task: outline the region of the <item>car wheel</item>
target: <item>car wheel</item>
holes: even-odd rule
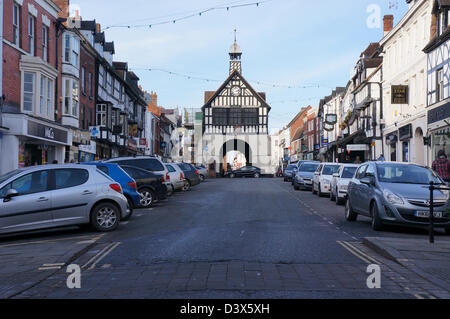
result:
[[[373,202],[370,209],[371,211],[372,220],[371,225],[373,230],[375,231],[379,231],[383,230],[383,225],[381,220],[379,217],[378,213],[377,204],[374,202]]]
[[[141,190],[140,191],[141,199],[140,203],[143,208],[148,208],[152,205],[155,200],[155,196],[152,190],[148,189],[149,188],[145,188]]]
[[[260,174],[259,173],[255,173],[254,176],[254,178],[260,178]]]
[[[323,193],[321,191],[321,186],[322,185],[318,184],[318,196],[321,197],[323,196]]]
[[[315,196],[316,193],[314,184],[313,182],[312,190],[312,194],[314,194]]]
[[[102,232],[109,232],[114,230],[118,227],[120,218],[120,209],[115,205],[111,203],[101,203],[95,207],[91,215],[91,224],[97,231]]]
[[[171,184],[170,183],[167,187],[167,196],[171,196],[173,195],[175,190],[173,185]]]
[[[358,214],[354,212],[351,205],[350,200],[347,200],[345,210],[345,219],[350,222],[353,222],[357,220],[357,218]]]
[[[121,221],[128,221],[131,217],[133,213],[133,209],[134,205],[131,199],[132,198],[127,197],[127,213],[128,213],[125,217],[121,218]]]
[[[185,182],[184,180],[184,184],[182,190],[184,192],[185,192],[189,191],[190,187],[190,183],[186,180]]]

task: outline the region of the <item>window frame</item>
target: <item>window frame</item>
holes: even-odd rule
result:
[[[19,47],[21,47],[21,34],[20,30],[21,24],[21,7],[19,4],[15,3],[13,5],[13,40],[12,42]]]
[[[33,15],[29,14],[28,17],[28,35],[29,53],[30,55],[35,56],[36,54],[36,19]]]
[[[48,27],[44,25],[42,28],[42,57],[45,62],[49,62],[49,50],[48,43],[49,27]]]

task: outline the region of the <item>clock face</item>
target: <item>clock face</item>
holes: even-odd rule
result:
[[[240,87],[236,86],[235,86],[233,87],[232,87],[231,91],[232,95],[236,97],[240,95],[241,91]]]

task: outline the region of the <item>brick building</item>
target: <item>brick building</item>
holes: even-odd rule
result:
[[[59,23],[57,19],[60,9],[52,0],[3,0],[3,39],[2,43],[3,59],[2,89],[4,97],[2,121],[4,126],[11,128],[3,134],[0,153],[12,155],[7,157],[3,156],[0,163],[0,174],[19,167],[36,164],[43,164],[54,161],[63,162],[65,157],[65,147],[71,145],[72,141],[71,131],[57,122],[59,112],[58,99],[60,87],[57,83],[59,70],[58,53],[59,52],[57,27]]]
[[[299,154],[303,152],[302,148],[305,125],[307,121],[307,116],[312,107],[308,106],[301,109],[294,119],[292,120],[288,126],[290,128],[291,144],[290,143],[291,149],[291,162],[295,162],[301,159],[302,155]]]

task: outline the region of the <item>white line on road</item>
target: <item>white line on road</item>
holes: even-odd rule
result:
[[[106,252],[98,259],[87,269],[89,270],[91,270],[96,267],[95,266],[109,254],[118,246],[122,243],[120,242],[118,242]]]

